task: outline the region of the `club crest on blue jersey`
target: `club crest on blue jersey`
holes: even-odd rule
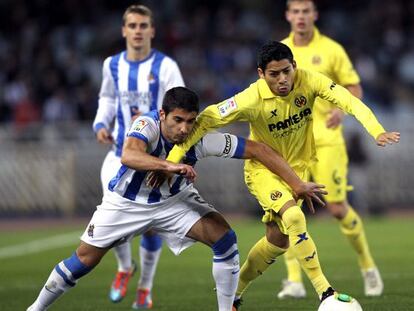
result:
[[[152,72],[150,72],[147,79],[150,84],[155,83],[156,81],[155,77]]]
[[[302,95],[301,95],[297,97],[296,97],[294,101],[295,105],[299,108],[300,108],[306,105],[307,101],[306,97]]]
[[[88,228],[88,236],[93,238],[94,234],[94,230],[95,226],[92,224],[90,224]]]

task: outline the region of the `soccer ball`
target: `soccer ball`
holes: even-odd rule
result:
[[[318,309],[318,311],[362,311],[362,308],[356,299],[348,295],[344,294],[339,294],[335,293],[335,294],[323,300]]]

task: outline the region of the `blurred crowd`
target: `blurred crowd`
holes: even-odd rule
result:
[[[2,0],[0,5],[0,122],[22,127],[33,122],[53,123],[69,120],[92,120],[95,114],[101,77],[101,65],[105,58],[124,49],[125,43],[121,36],[122,12],[132,1],[66,0],[61,1],[39,0]],[[257,78],[255,60],[257,47],[269,39],[282,39],[288,35],[289,27],[284,18],[285,1],[264,0],[260,1],[218,1],[155,0],[138,2],[148,6],[154,11],[156,22],[156,37],[153,46],[176,59],[182,71],[186,84],[198,92],[204,105],[223,99],[246,87]],[[414,20],[414,2],[407,0],[382,1],[378,0],[366,0],[332,1],[322,0],[317,2],[321,20],[316,23],[322,32],[332,37],[344,45],[361,76],[366,102],[380,109],[394,110],[403,107],[410,109],[414,100]]]

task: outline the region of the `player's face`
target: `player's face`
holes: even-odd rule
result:
[[[172,143],[177,144],[183,143],[190,133],[193,128],[197,115],[197,111],[189,112],[185,110],[180,108],[175,108],[167,116],[163,110],[160,111],[161,129],[162,134],[168,141]]]
[[[261,68],[258,68],[258,73],[260,78],[264,79],[273,93],[279,96],[287,96],[292,89],[295,75],[296,64],[295,62],[291,63],[288,59],[283,59],[279,61],[274,60],[267,64],[264,73]]]
[[[151,41],[155,34],[155,30],[151,22],[150,17],[134,13],[127,14],[124,26],[122,28],[122,34],[126,41],[127,47],[135,50],[144,49],[151,49]]]
[[[291,26],[291,30],[295,33],[308,33],[313,31],[314,24],[318,17],[318,14],[312,1],[294,1],[289,4],[289,7],[286,12],[286,18],[288,22],[289,22]]]

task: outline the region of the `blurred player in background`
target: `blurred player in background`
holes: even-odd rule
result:
[[[365,295],[370,296],[380,296],[383,291],[383,282],[369,249],[362,221],[360,217],[347,201],[347,171],[348,159],[342,129],[343,111],[334,105],[318,97],[315,102],[314,115],[314,132],[317,162],[311,167],[310,171],[315,182],[326,185],[328,193],[325,197],[327,210],[339,221],[341,230],[348,240],[358,256],[358,260],[364,281]],[[336,83],[347,88],[355,97],[362,98],[362,90],[359,77],[343,47],[338,43],[320,33],[314,24],[318,17],[317,9],[313,0],[287,0],[286,18],[291,27],[291,33],[283,42],[290,47],[299,68],[318,71],[331,79]],[[304,297],[306,293],[302,280],[300,265],[296,259],[293,250],[289,250],[284,254],[288,273],[288,279],[283,281],[282,289],[278,294],[279,298],[291,297],[298,298]]]
[[[236,121],[249,121],[251,139],[268,145],[280,153],[295,171],[297,175],[303,179],[307,178],[309,167],[316,161],[316,153],[313,135],[313,113],[315,100],[318,96],[336,105],[356,117],[376,141],[378,145],[383,146],[399,141],[400,134],[396,132],[386,132],[369,108],[347,90],[322,74],[297,68],[290,48],[281,42],[271,41],[260,48],[258,55],[258,73],[260,78],[248,88],[232,97],[215,105],[211,105],[201,112],[191,134],[183,144],[174,146],[167,159],[177,163],[184,155],[204,134],[213,129],[219,128]],[[279,177],[255,160],[247,160],[245,166],[245,180],[250,191],[258,200],[264,211],[263,222],[266,228],[266,234],[250,251],[247,259],[242,267],[234,307],[237,310],[241,302],[241,296],[251,282],[265,271],[290,246],[303,269],[309,278],[321,301],[336,293],[322,272],[316,247],[307,229],[305,216],[301,209],[300,204],[289,186]]]
[[[150,47],[155,34],[153,14],[149,8],[141,5],[132,5],[124,11],[122,33],[126,43],[126,50],[120,53],[107,58],[103,65],[103,76],[99,99],[99,105],[93,126],[98,142],[105,144],[112,144],[112,148],[108,153],[103,163],[101,171],[101,178],[104,194],[108,189],[108,183],[121,166],[120,159],[126,133],[134,117],[154,109],[160,109],[165,92],[172,87],[185,85],[176,61],[156,50]],[[140,249],[140,278],[138,283],[137,296],[132,308],[152,308],[151,291],[156,268],[161,253],[162,241],[158,235],[149,232],[142,235]],[[136,266],[131,257],[131,247],[129,242],[114,248],[118,264],[118,271],[112,283],[109,296],[111,301],[118,302],[122,300],[126,293],[129,279],[135,271]]]
[[[112,246],[130,240],[135,235],[142,234],[150,228],[162,236],[171,250],[177,255],[197,240],[211,247],[213,252],[212,269],[215,285],[219,311],[231,311],[240,272],[238,249],[236,235],[221,214],[202,198],[191,182],[195,177],[193,167],[199,159],[209,156],[228,158],[250,158],[265,163],[269,170],[284,177],[293,184],[298,185],[299,192],[306,195],[321,193],[320,187],[312,183],[302,182],[282,157],[266,145],[228,134],[218,133],[209,133],[186,153],[183,164],[174,164],[164,159],[176,143],[182,143],[193,128],[199,108],[197,94],[183,87],[175,87],[166,92],[161,111],[154,110],[136,119],[127,134],[121,160],[122,164],[117,173],[111,180],[100,205],[95,212],[81,238],[81,243],[72,256],[58,263],[54,268],[36,300],[27,310],[32,311],[43,311],[67,291],[76,285],[77,281],[93,269]],[[170,183],[154,188],[149,186],[151,178],[149,171],[175,173]]]

